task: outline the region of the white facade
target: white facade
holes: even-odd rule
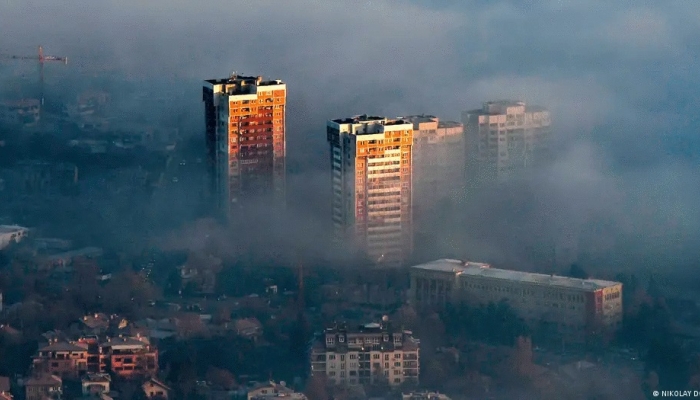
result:
[[[330,383],[338,385],[344,384],[348,385],[369,384],[384,382],[392,386],[396,386],[406,382],[418,383],[420,367],[420,341],[412,336],[412,331],[393,331],[387,322],[381,324],[372,323],[361,326],[357,329],[334,328],[326,330],[313,347],[311,356],[312,374],[320,373],[325,375]]]
[[[550,134],[550,112],[540,107],[528,106],[522,101],[504,101],[485,102],[481,109],[466,111],[462,114],[462,121],[467,132],[467,143],[468,158],[475,164],[481,176],[498,179],[502,179],[537,163],[546,147]]]

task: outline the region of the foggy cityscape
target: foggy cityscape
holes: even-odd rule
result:
[[[394,0],[261,2],[52,2],[8,0],[0,6],[0,399],[22,398],[309,399],[625,399],[700,396],[700,248],[698,111],[700,6],[692,2],[628,4],[565,1],[515,2]]]

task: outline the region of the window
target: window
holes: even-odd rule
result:
[[[380,355],[378,354],[373,354],[373,359],[380,359]]]
[[[351,360],[356,359],[357,359],[357,355],[355,354],[350,354],[349,357]]]
[[[333,354],[329,355],[328,356],[328,360],[335,360],[336,358],[337,357]]]
[[[326,338],[326,343],[329,345],[333,345],[335,342],[335,338],[330,336]]]

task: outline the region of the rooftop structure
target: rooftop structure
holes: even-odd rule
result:
[[[247,400],[278,400],[282,399],[293,400],[307,400],[307,397],[302,393],[297,393],[291,388],[287,387],[285,382],[278,383],[271,380],[270,382],[258,385],[248,391]]]
[[[583,279],[537,273],[491,268],[489,264],[447,259],[442,259],[412,267],[412,268],[444,272],[449,272],[459,275],[479,276],[494,279],[528,283],[540,285],[590,290],[595,290],[619,285],[619,282],[594,279]]]

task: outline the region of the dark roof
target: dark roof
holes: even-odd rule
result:
[[[56,375],[46,374],[36,376],[29,378],[26,382],[25,386],[51,386],[62,385],[62,379]]]
[[[72,352],[86,351],[87,348],[68,342],[58,342],[47,345],[38,351],[52,351],[59,352],[74,351]]]

